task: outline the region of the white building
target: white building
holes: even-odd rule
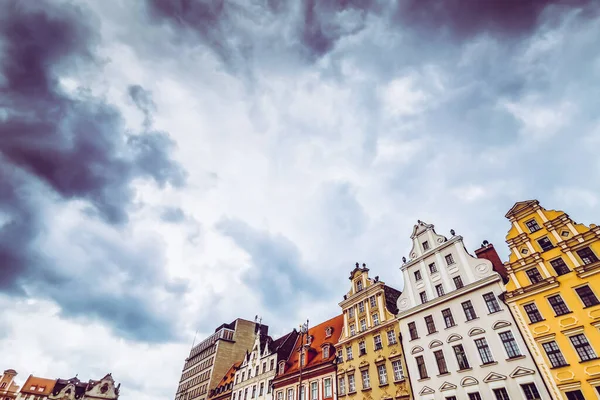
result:
[[[273,398],[272,393],[272,383],[277,371],[277,365],[279,361],[287,359],[297,340],[298,334],[295,329],[277,340],[273,340],[271,337],[261,333],[260,328],[256,334],[255,341],[251,351],[246,352],[245,356],[236,373],[231,398],[233,400],[270,400]]]
[[[450,239],[435,233],[433,225],[418,221],[411,236],[413,243],[409,261],[405,261],[401,268],[406,286],[397,302],[399,323],[406,361],[414,397],[423,400],[482,400],[551,399],[507,306],[500,301],[504,288],[502,278],[487,259],[474,257],[465,250],[462,236],[456,236],[453,231]],[[490,251],[496,253],[492,246],[488,246]]]

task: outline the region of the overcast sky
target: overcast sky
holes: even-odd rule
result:
[[[16,368],[21,385],[30,373],[51,378],[98,379],[109,371],[123,385],[121,400],[173,400],[183,364],[197,329],[201,338],[223,322],[260,315],[273,336],[281,335],[308,318],[315,324],[340,312],[337,304],[348,289],[348,275],[355,262],[364,262],[389,285],[402,289],[399,267],[410,248],[410,232],[418,219],[435,224],[438,233],[463,235],[471,252],[485,239],[495,244],[504,260],[508,252],[503,239],[510,226],[504,215],[514,202],[537,197],[545,207],[566,210],[577,222],[600,223],[600,46],[600,6],[586,1],[463,1],[275,0],[199,1],[181,0],[0,1],[0,339],[1,369]]]

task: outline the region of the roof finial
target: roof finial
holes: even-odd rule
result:
[[[453,229],[451,229],[450,232],[452,236],[455,236],[455,230]]]
[[[359,264],[357,261],[355,265],[357,269],[358,267],[359,269]]]

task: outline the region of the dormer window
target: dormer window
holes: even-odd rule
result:
[[[278,372],[278,374],[282,375],[284,373],[285,367],[285,362],[281,362],[279,365]]]
[[[424,252],[425,251],[429,250],[430,247],[428,241],[424,241],[422,244]]]
[[[363,285],[362,280],[358,280],[357,282],[356,280],[356,291],[359,292],[363,290]]]
[[[329,338],[332,334],[333,329],[331,327],[327,327],[325,333],[326,331],[326,338]]]
[[[311,345],[312,342],[314,338],[312,335],[308,335],[307,340],[307,344],[310,345]]]
[[[329,345],[325,345],[323,348],[323,359],[325,359],[329,358]]]

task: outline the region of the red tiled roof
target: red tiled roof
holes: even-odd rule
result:
[[[214,389],[210,397],[216,396],[224,391],[228,391],[227,386],[234,381],[235,373],[236,371],[241,364],[241,361],[236,361],[230,368],[223,377],[218,384]],[[218,390],[223,387],[222,391]]]
[[[313,337],[308,352],[308,362],[302,368],[303,372],[325,364],[332,363],[336,356],[334,347],[337,343],[342,331],[343,325],[343,315],[339,315],[331,319],[321,323],[309,329],[308,334]],[[283,378],[293,374],[299,372],[299,366],[300,350],[302,345],[299,335],[293,350],[288,358],[283,375],[278,375],[276,379]],[[323,359],[323,344],[331,344],[328,358]],[[326,329],[329,327],[333,329],[330,337],[326,337]],[[306,344],[306,338],[302,341]],[[307,350],[303,351],[306,355]]]
[[[56,380],[49,379],[37,377],[30,375],[22,387],[21,392],[22,393],[41,395],[47,396],[51,394],[56,382]],[[43,387],[43,392],[38,390]]]

